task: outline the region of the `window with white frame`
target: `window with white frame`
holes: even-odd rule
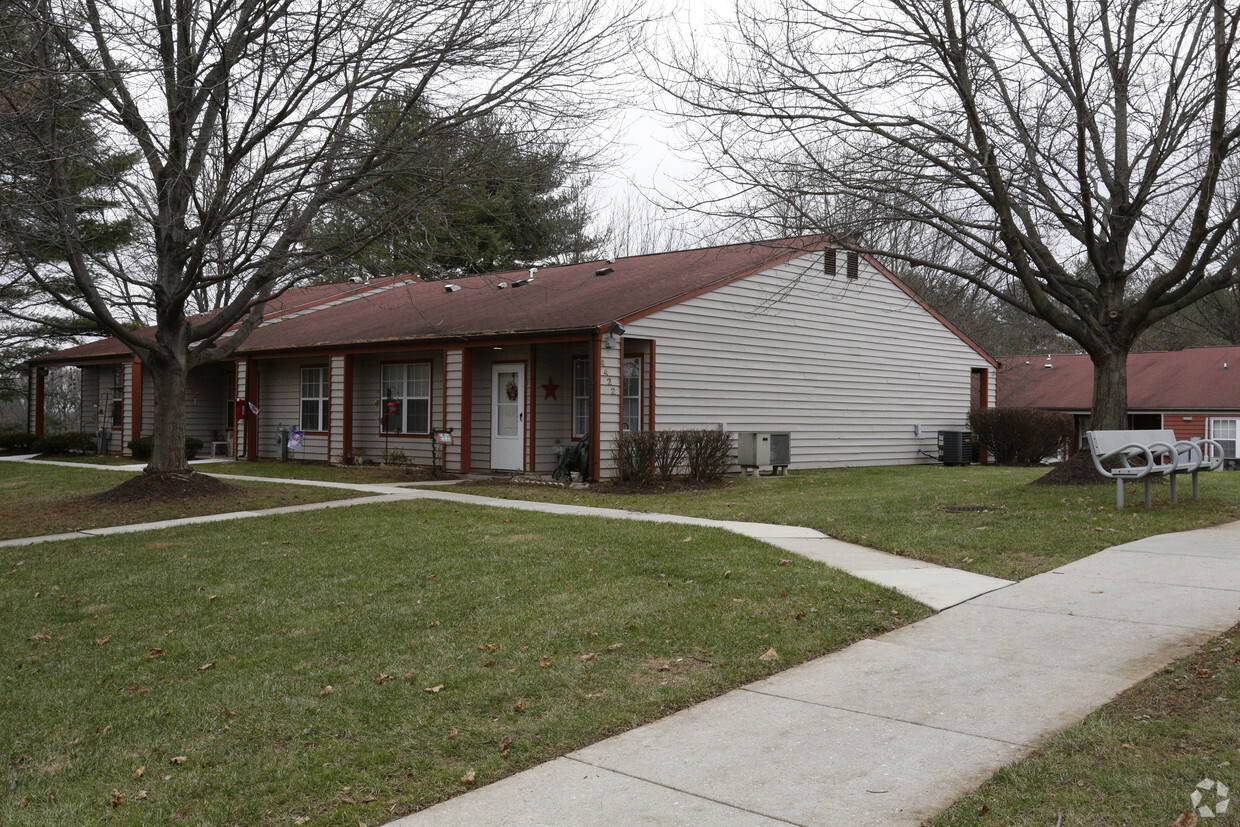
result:
[[[301,404],[300,431],[326,431],[328,419],[328,400],[329,390],[327,367],[312,367],[301,369]]]
[[[429,434],[431,429],[430,415],[431,401],[431,367],[429,363],[410,363],[406,364],[386,364],[382,366],[382,387],[384,412],[381,429],[383,433]]]
[[[583,438],[590,430],[592,406],[592,379],[589,359],[579,357],[573,359],[572,418],[572,438]]]
[[[1207,437],[1216,441],[1222,446],[1225,458],[1237,458],[1238,423],[1240,423],[1240,419],[1232,418],[1209,418],[1208,423],[1209,427]]]
[[[623,364],[622,387],[622,426],[624,431],[637,432],[642,430],[642,357],[638,356],[624,357]]]

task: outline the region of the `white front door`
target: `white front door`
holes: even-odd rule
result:
[[[492,394],[491,468],[495,470],[524,471],[524,390],[525,368],[522,364],[493,364]]]

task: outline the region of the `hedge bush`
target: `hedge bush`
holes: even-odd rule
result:
[[[8,432],[4,433],[0,433],[0,451],[9,451],[28,452],[33,449],[33,445],[36,439],[35,435],[22,432]]]
[[[658,432],[640,431],[622,433],[614,446],[614,457],[620,472],[622,480],[638,485],[646,485],[652,482],[655,476],[655,457],[657,434],[670,432]]]
[[[30,444],[30,449],[41,454],[64,454],[93,452],[97,446],[94,434],[86,432],[67,432],[58,434],[50,434],[33,438]]]
[[[715,481],[724,478],[732,463],[731,453],[731,434],[726,431],[707,429],[681,431],[685,452],[685,460],[688,466],[690,479],[698,481]]]
[[[127,447],[131,450],[133,458],[139,460],[149,460],[153,451],[153,436],[144,436],[127,442]],[[186,437],[185,441],[186,459],[191,460],[196,459],[198,453],[204,445],[203,441],[194,437]]]
[[[1026,408],[975,408],[970,412],[969,422],[977,448],[991,454],[999,465],[1037,465],[1047,458],[1066,453],[1073,435],[1073,419],[1069,414]]]

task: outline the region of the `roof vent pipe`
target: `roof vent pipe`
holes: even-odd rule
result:
[[[444,287],[445,292],[450,293],[457,292],[462,288],[458,285],[454,284],[446,284]]]
[[[614,272],[613,268],[609,267],[605,267],[594,270],[594,276],[604,276]]]

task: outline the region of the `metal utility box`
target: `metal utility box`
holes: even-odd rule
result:
[[[790,432],[739,432],[738,437],[738,463],[746,474],[755,473],[760,466],[771,466],[776,474],[785,474],[790,461]]]
[[[958,466],[969,465],[974,461],[973,436],[970,431],[949,431],[939,430],[938,435],[938,460],[948,466]]]

